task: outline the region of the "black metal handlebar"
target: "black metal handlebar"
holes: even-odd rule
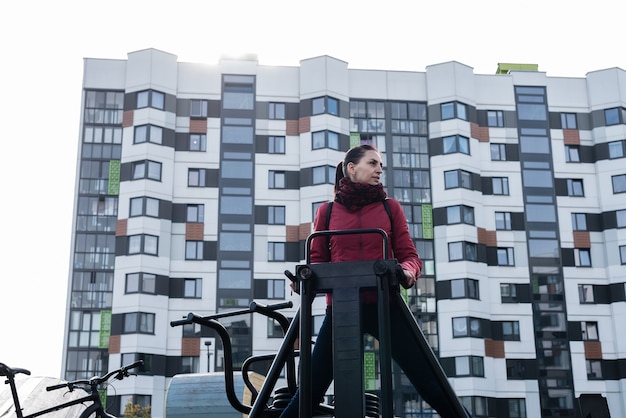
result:
[[[305,259],[308,265],[310,262],[310,246],[313,238],[320,236],[350,235],[361,234],[379,234],[382,236],[383,246],[383,259],[389,259],[388,234],[382,228],[365,228],[364,229],[344,230],[327,230],[314,232],[307,237],[305,247],[306,254]]]
[[[126,377],[130,376],[129,370],[136,368],[144,364],[143,360],[139,360],[131,364],[124,366],[119,369],[112,371],[101,377],[95,376],[89,379],[81,379],[62,383],[46,387],[47,392],[63,388],[68,388],[70,392],[74,390],[76,386],[81,386],[86,385],[93,386],[97,386],[108,381],[109,379],[114,378],[118,380],[121,380]]]
[[[216,320],[222,318],[257,312],[264,314],[280,321],[280,316],[274,315],[274,311],[287,308],[291,308],[293,306],[293,302],[289,301],[270,305],[263,305],[255,301],[252,301],[247,309],[233,311],[207,316],[201,316],[191,312],[187,315],[185,319],[171,321],[170,324],[172,327],[197,323],[201,324],[210,320]]]

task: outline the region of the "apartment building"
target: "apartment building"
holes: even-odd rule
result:
[[[107,398],[114,412],[122,412],[127,400],[152,407],[152,417],[165,416],[164,397],[173,375],[224,370],[223,347],[215,333],[197,326],[170,327],[170,322],[193,312],[203,315],[246,309],[252,300],[265,304],[293,300],[295,306],[284,313],[293,318],[299,303],[283,273],[302,263],[316,208],[333,197],[334,167],[351,145],[374,143],[383,154],[386,192],[402,203],[413,239],[426,267],[416,287],[408,291],[408,302],[456,392],[475,417],[583,417],[587,411],[626,417],[626,335],[620,331],[626,310],[626,72],[618,67],[590,72],[583,78],[549,77],[535,66],[499,64],[496,74],[478,74],[460,62],[429,65],[424,72],[350,69],[348,63],[326,55],[302,60],[299,66],[264,66],[254,57],[223,59],[216,65],[182,62],[172,53],[148,49],[129,53],[127,59],[85,59],[63,370],[65,379],[92,376],[141,358],[146,363],[137,377],[119,382]],[[235,366],[251,355],[275,353],[281,345],[282,332],[274,321],[254,314],[223,318],[232,336]],[[437,416],[404,384],[396,416]],[[324,300],[314,302],[315,324],[323,316]]]

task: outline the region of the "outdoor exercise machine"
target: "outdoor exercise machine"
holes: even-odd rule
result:
[[[457,414],[457,418],[468,418],[469,416],[454,392],[446,376],[400,292],[400,283],[404,278],[401,267],[397,261],[388,257],[388,235],[380,228],[356,230],[318,231],[308,236],[306,242],[306,264],[296,265],[295,274],[284,272],[300,294],[300,307],[290,324],[276,310],[286,306],[280,304],[266,307],[253,302],[250,309],[203,317],[190,312],[185,320],[171,322],[172,326],[195,323],[215,329],[224,344],[225,383],[228,398],[234,408],[252,418],[278,418],[287,402],[277,403],[277,398],[290,397],[295,393],[296,387],[294,356],[299,354],[300,418],[309,418],[316,416],[343,418],[362,417],[375,415],[384,418],[394,418],[389,317],[390,300],[401,308],[402,319],[411,325],[412,333],[406,338],[412,338],[419,350],[416,354],[416,360],[428,364],[436,381]],[[257,391],[247,378],[250,363],[260,359],[252,357],[245,362],[241,372],[244,382],[252,394],[252,405],[242,405],[234,392],[231,347],[227,329],[217,320],[221,317],[256,312],[277,319],[285,332],[284,339],[276,355],[271,356],[272,362],[261,388]],[[311,394],[312,301],[317,295],[331,293],[333,300],[333,329],[334,405],[320,404],[314,412],[309,409],[312,403]],[[380,234],[383,247],[384,260],[331,263],[311,263],[309,251],[312,238],[342,234]],[[359,316],[361,290],[377,291],[377,309],[379,325],[380,398],[370,396],[364,390],[362,329]],[[288,388],[275,388],[283,368],[286,370]],[[294,346],[299,337],[300,351],[294,354]],[[269,404],[273,394],[274,402]]]

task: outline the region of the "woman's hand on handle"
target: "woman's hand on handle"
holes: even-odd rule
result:
[[[416,283],[417,279],[415,275],[411,271],[403,269],[404,279],[402,282],[403,287],[407,289],[411,288]]]

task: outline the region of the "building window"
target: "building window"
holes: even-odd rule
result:
[[[225,187],[224,194],[220,200],[220,214],[245,215],[253,215],[253,200],[251,196],[233,196],[227,194],[232,190],[227,190]],[[249,193],[248,188],[244,188],[245,191],[240,192],[244,194]]]
[[[268,153],[273,154],[285,154],[285,136],[268,136]]]
[[[426,105],[423,103],[390,102],[391,120],[391,130],[392,134],[397,134],[420,135],[419,137],[412,137],[411,140],[418,139],[428,140],[422,137],[427,135],[428,131],[426,117]],[[383,137],[378,140],[379,151],[380,145],[384,144]],[[396,138],[406,138],[393,136],[391,140],[396,141]],[[412,153],[417,151],[408,151]]]
[[[273,225],[285,225],[285,206],[268,206],[268,224]]]
[[[579,301],[581,304],[590,303],[595,303],[595,301],[593,289],[593,285],[589,284],[579,284],[578,287]]]
[[[227,289],[245,289],[249,290],[252,282],[252,272],[249,268],[237,269],[224,268],[218,270],[218,288]],[[231,298],[226,298],[220,299],[219,306],[229,307],[246,306],[249,304],[248,298],[239,298],[233,297]]]
[[[588,380],[601,380],[603,376],[602,373],[602,360],[593,360],[587,359],[586,362],[587,376]]]
[[[278,120],[284,120],[285,118],[285,103],[278,103],[270,102],[269,105],[269,119]]]
[[[480,377],[484,377],[484,369],[483,358],[478,356],[460,356],[455,358],[455,377],[471,376]]]
[[[496,230],[510,230],[512,229],[511,218],[511,213],[509,212],[495,212],[495,222]]]
[[[475,243],[462,241],[458,242],[449,243],[448,245],[449,261],[458,261],[462,260],[473,261],[477,261],[477,247]]]
[[[441,119],[444,120],[452,119],[456,118],[464,120],[468,120],[467,119],[466,105],[462,103],[456,102],[450,102],[446,103],[441,103]]]
[[[145,216],[154,217],[159,217],[159,200],[154,198],[146,197],[137,197],[130,199],[130,204],[129,217]]]
[[[254,76],[236,75],[228,75],[224,77],[224,85],[222,101],[223,109],[248,110],[252,110],[254,107]]]
[[[614,194],[622,193],[626,192],[626,174],[621,174],[623,175],[616,175],[611,177],[612,181],[613,191]]]
[[[203,251],[204,245],[203,247],[204,241],[186,241],[185,250],[185,260],[203,260]]]
[[[312,218],[310,219],[315,219],[315,217],[320,206],[324,205],[328,202],[327,201],[323,201],[321,202],[313,202],[312,205]]]
[[[469,138],[459,135],[452,135],[450,136],[443,137],[443,153],[446,154],[457,153],[470,154],[469,145]]]
[[[619,245],[620,259],[621,265],[626,265],[626,245],[621,245],[620,247]]]
[[[189,278],[184,280],[184,286],[183,297],[186,298],[198,299],[202,298],[202,278]]]
[[[78,214],[76,224],[77,231],[103,232],[115,232],[118,215],[118,198],[117,191],[111,197],[106,197],[107,189],[107,182],[103,181],[99,187],[91,187],[95,183],[83,183],[81,179],[80,190],[80,194],[78,198]],[[78,246],[77,251],[88,253],[93,252],[94,245],[89,245],[88,247]],[[86,196],[86,194],[95,194],[99,194],[95,196]],[[91,235],[91,238],[95,239],[96,235]],[[114,245],[111,252],[115,252]],[[102,248],[100,244],[96,247]],[[96,252],[103,252],[101,250]]]
[[[405,212],[410,211],[411,204],[422,203],[430,203],[431,199],[430,188],[430,175],[429,171],[423,170],[415,170],[395,168],[391,171],[394,181],[394,188],[393,197],[405,205]],[[383,171],[382,183],[385,184],[384,177],[386,171]],[[421,212],[419,218],[412,217],[415,219],[421,219]],[[407,218],[411,218],[409,214]]]
[[[156,275],[152,274],[144,273],[130,273],[126,275],[125,286],[125,294],[137,293],[156,294]]]
[[[268,279],[267,282],[267,299],[285,299],[285,281],[281,279]]]
[[[509,247],[510,248],[497,248],[497,260],[498,266],[515,266],[514,253],[514,249]]]
[[[626,142],[626,141],[620,141],[608,142],[609,158],[611,159],[620,158],[624,157],[625,153],[624,150],[624,146]]]
[[[373,101],[350,101],[350,132],[358,132],[385,133],[385,110],[383,102]]]
[[[316,98],[312,100],[312,115],[324,114],[325,113],[337,116],[339,115],[339,103],[338,99],[331,97],[326,96],[322,97]]]
[[[121,356],[121,365],[127,365],[139,360],[143,360],[143,364],[133,370],[133,372],[142,375],[153,375],[153,355],[144,353],[123,353]]]
[[[269,172],[268,187],[271,189],[284,189],[286,186],[286,173],[283,171],[278,171],[270,170]]]
[[[463,205],[456,205],[447,207],[447,225],[463,223],[471,225],[474,225],[474,208],[469,206]]]
[[[452,170],[444,172],[444,176],[445,186],[446,189],[459,188],[472,189],[472,175],[470,172],[462,170]]]
[[[508,399],[508,418],[527,418],[526,408],[525,403],[525,399]]]
[[[495,416],[495,413],[491,414],[489,412],[489,407],[491,403],[485,397],[479,396],[464,396],[466,397],[459,397],[463,404],[471,414],[472,417],[479,418],[484,418],[488,417]],[[513,417],[513,415],[510,416]]]
[[[506,375],[508,379],[515,380],[523,380],[526,368],[524,363],[526,362],[521,359],[512,359],[506,361]]]
[[[137,109],[141,108],[150,107],[163,110],[164,108],[164,103],[165,95],[164,93],[152,90],[146,90],[137,93]]]
[[[561,125],[562,129],[577,129],[576,113],[561,113]]]
[[[99,346],[100,336],[100,328],[101,316],[100,311],[93,312],[78,310],[72,310],[70,314],[69,338],[68,343],[69,347],[78,347],[83,348],[92,347],[96,348]],[[92,292],[90,292],[90,296],[94,293]]]
[[[199,373],[199,368],[200,360],[198,356],[181,356],[181,368],[180,373]]]
[[[323,323],[325,316],[326,315],[314,315],[312,319],[312,334],[313,336],[317,336]]]
[[[188,187],[206,187],[206,183],[207,173],[206,169],[201,169],[189,168],[188,171]]]
[[[467,337],[482,337],[481,323],[481,319],[477,318],[467,317],[458,317],[452,318],[453,336],[454,338]]]
[[[201,335],[200,334],[199,330],[200,326],[196,324],[186,324],[182,326],[182,337],[185,338],[197,338]]]
[[[331,131],[323,130],[325,131],[317,131],[312,133],[312,149],[317,149],[328,148],[336,150],[340,149],[339,148],[339,134],[335,132]]]
[[[161,163],[148,160],[133,162],[131,166],[132,176],[132,180],[149,179],[159,181],[161,180]]]
[[[135,313],[127,313],[123,314],[123,330],[122,332],[126,334],[131,333],[150,334],[154,334],[155,314],[151,313],[133,312]]]
[[[584,213],[573,213],[571,214],[572,220],[572,227],[573,231],[587,231],[586,214]]]
[[[312,184],[316,185],[321,184],[333,184],[335,175],[335,167],[329,166],[320,166],[312,168]]]
[[[454,279],[450,281],[451,287],[451,298],[454,299],[466,298],[471,299],[479,299],[479,281],[474,279],[461,278],[463,279]]]
[[[122,144],[123,128],[120,126],[85,125],[82,142],[86,144],[105,144],[105,147],[93,147],[88,145],[83,148],[82,157],[87,158],[110,158],[119,159],[121,151],[120,147],[112,147],[112,144]],[[121,119],[118,123],[117,120],[109,123],[122,124]],[[107,114],[112,111],[101,110]],[[85,109],[86,116],[90,109]],[[101,111],[99,109],[91,111]]]
[[[253,144],[255,139],[252,119],[248,118],[234,118],[225,118],[222,128],[221,142],[225,144]]]
[[[490,127],[504,127],[503,115],[503,111],[499,110],[488,110],[487,113],[487,125]]]
[[[158,255],[158,236],[144,234],[134,235],[128,237],[128,255],[139,254]]]
[[[124,106],[124,93],[117,91],[96,91],[90,90],[85,92],[85,103],[84,122],[98,124],[122,124],[122,118]],[[111,142],[120,144],[122,137],[122,128],[102,127],[85,126],[85,131],[84,142],[106,143]]]
[[[508,341],[520,341],[520,336],[519,321],[501,321],[503,336],[503,340]]]
[[[584,193],[583,180],[581,179],[567,179],[567,184],[568,196],[577,197],[584,197]]]
[[[268,317],[267,320],[267,338],[283,338],[284,336],[284,332],[279,322],[272,318]]]
[[[190,116],[193,118],[204,118],[208,117],[208,101],[199,99],[190,99]]]
[[[493,194],[496,195],[509,195],[509,187],[508,178],[506,177],[493,177],[492,180]]]
[[[580,148],[579,146],[569,145],[565,145],[565,156],[566,162],[573,163],[577,163],[581,162],[580,155]]]
[[[516,284],[512,283],[501,283],[500,285],[501,303],[513,303],[517,302],[517,288]]]
[[[591,267],[591,264],[590,249],[580,249],[576,248],[574,249],[575,261],[575,265],[578,267]]]
[[[138,144],[142,143],[149,142],[157,144],[162,144],[163,132],[163,128],[158,126],[150,125],[143,125],[134,127],[134,132],[133,143]]]
[[[620,108],[612,108],[610,109],[605,109],[604,113],[605,117],[605,124],[608,126],[615,125],[620,123]]]
[[[224,154],[224,158],[221,164],[221,177],[224,179],[252,179],[253,175],[253,165],[251,161],[251,153],[236,153],[226,152]]]
[[[582,321],[581,324],[582,339],[585,341],[599,341],[598,323],[594,321]]]
[[[490,144],[490,148],[491,160],[494,161],[506,161],[506,146],[505,144],[493,143],[494,144]]]
[[[285,261],[285,242],[268,242],[268,261]]]
[[[204,204],[188,204],[186,208],[186,222],[191,223],[204,223]]]
[[[207,139],[206,134],[190,134],[189,141],[189,151],[198,152],[206,152],[206,145]]]
[[[617,228],[625,228],[626,226],[626,209],[621,209],[623,210],[617,210],[616,213],[616,220]]]

